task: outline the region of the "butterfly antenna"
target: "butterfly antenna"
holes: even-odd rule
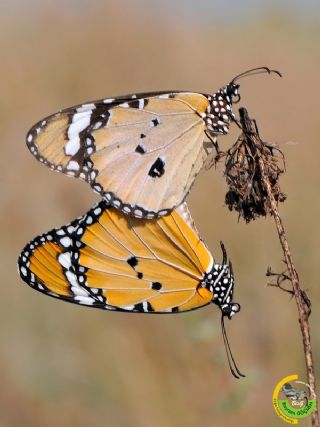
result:
[[[231,261],[229,261],[229,266],[230,274],[233,275],[233,267]]]
[[[234,83],[241,78],[255,75],[260,74],[268,73],[269,74],[275,73],[276,74],[280,77],[282,77],[282,75],[279,71],[270,69],[271,68],[265,67],[256,67],[258,68],[253,68],[244,72],[239,74],[235,77],[233,79],[231,82],[232,85]]]
[[[222,253],[223,254],[222,265],[226,265],[227,263],[227,255],[225,247],[223,243],[224,242],[220,242]]]
[[[240,379],[240,377],[245,377],[245,375],[241,373],[235,361],[232,353],[231,350],[226,331],[224,321],[224,315],[222,315],[221,320],[221,325],[223,338],[227,356],[229,367],[232,374],[235,378]]]

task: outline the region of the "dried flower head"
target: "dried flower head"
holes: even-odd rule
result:
[[[277,202],[282,202],[286,199],[286,195],[281,191],[279,183],[279,177],[284,171],[285,167],[283,154],[275,145],[271,145],[262,141],[259,136],[258,129],[246,128],[246,110],[242,109],[240,111],[242,133],[236,142],[226,154],[225,167],[225,173],[226,179],[229,189],[226,195],[225,200],[229,209],[239,212],[239,216],[244,218],[247,223],[261,216],[266,216],[271,213],[270,206],[265,185],[265,181],[262,177],[262,164],[267,180],[270,184],[273,195]]]

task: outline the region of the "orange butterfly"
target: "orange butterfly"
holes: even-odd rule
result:
[[[140,220],[126,216],[108,205],[106,201],[101,201],[86,214],[67,225],[37,237],[26,246],[19,258],[19,269],[21,277],[31,286],[47,294],[73,302],[106,309],[140,312],[180,312],[199,308],[212,302],[218,305],[225,314],[232,315],[239,310],[239,305],[232,302],[234,281],[231,267],[228,263],[224,249],[222,264],[216,263],[205,245],[194,230],[184,220],[177,211],[157,220]]]
[[[182,217],[176,209],[170,214],[157,220],[141,220],[125,215],[111,207],[106,201],[101,201],[86,214],[67,225],[34,238],[23,250],[18,260],[20,276],[28,285],[48,295],[70,302],[103,309],[142,313],[174,313],[193,310],[214,302],[222,311],[222,329],[229,361],[233,361],[235,367],[231,369],[235,376],[241,375],[233,360],[225,332],[223,320],[226,315],[229,319],[240,310],[240,305],[233,302],[234,279],[231,264],[227,262],[226,252],[222,244],[223,257],[222,264],[216,262],[186,215],[186,205],[181,209]]]

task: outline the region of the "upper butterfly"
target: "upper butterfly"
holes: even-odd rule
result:
[[[236,81],[241,77],[264,72],[274,72],[266,67],[260,67],[238,75],[228,84],[212,95],[189,92],[172,91],[135,94],[92,102],[65,109],[42,120],[32,127],[27,136],[27,145],[32,154],[40,161],[54,170],[85,180],[113,206],[127,214],[137,217],[152,218],[167,214],[182,203],[213,146],[216,136],[228,134],[230,121],[236,121],[232,109],[233,103],[240,98]]]

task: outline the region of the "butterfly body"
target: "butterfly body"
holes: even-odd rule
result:
[[[231,83],[212,95],[174,91],[138,94],[87,103],[61,111],[37,123],[27,134],[27,145],[32,154],[41,162],[54,170],[85,180],[113,206],[132,216],[151,219],[167,214],[184,200],[213,146],[212,142],[208,140],[208,134],[211,139],[228,133],[230,121],[234,118],[232,111],[232,99],[237,95],[238,85]]]
[[[49,232],[36,238],[25,247],[19,258],[19,272],[23,280],[32,287],[48,295],[75,303],[110,310],[157,313],[170,313],[187,311],[199,308],[212,302],[218,305],[224,313],[228,307],[228,315],[239,311],[239,305],[232,302],[234,281],[231,268],[224,255],[223,264],[216,263],[208,250],[197,234],[176,211],[162,219],[148,221],[131,218],[110,207],[107,202],[102,201],[83,216],[67,225]]]

